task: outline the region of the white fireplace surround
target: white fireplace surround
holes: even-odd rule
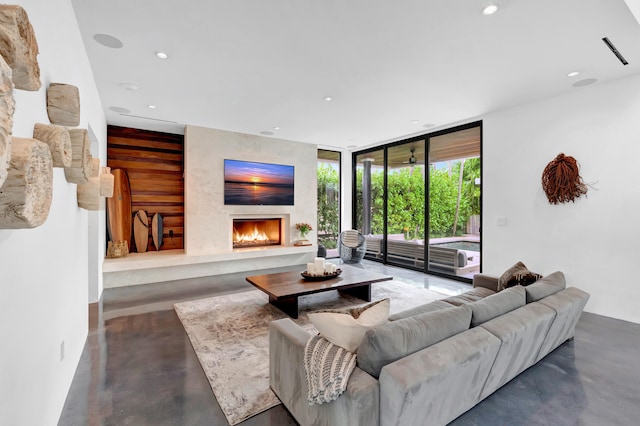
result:
[[[257,270],[308,263],[313,260],[317,252],[317,245],[305,246],[294,246],[296,223],[317,223],[317,149],[315,145],[191,126],[186,126],[185,131],[185,203],[184,250],[153,251],[145,253],[133,253],[122,259],[106,259],[103,265],[104,288],[142,284]],[[269,163],[293,165],[295,170],[294,206],[237,206],[224,204],[224,158]],[[281,245],[241,248],[232,249],[232,223],[234,218],[244,219],[263,218],[281,218]],[[310,240],[315,240],[315,230],[308,235]]]

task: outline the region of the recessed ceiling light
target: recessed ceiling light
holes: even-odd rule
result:
[[[490,4],[483,9],[483,14],[486,15],[491,15],[497,12],[498,8],[498,6],[494,4]]]
[[[567,74],[568,77],[574,77],[580,74],[578,71],[572,71]]]
[[[126,114],[130,113],[130,110],[127,109],[122,107],[114,106],[112,106],[108,108],[110,110],[117,113]]]
[[[155,109],[158,107],[155,105],[150,104],[146,106],[150,109]]]
[[[411,124],[415,124],[414,125],[419,123],[419,121],[417,120],[413,120],[412,119]]]
[[[331,102],[333,99],[334,98],[328,96],[323,98],[325,102],[326,101],[327,102]]]
[[[280,127],[278,126],[274,126],[273,129],[276,130],[280,130]]]
[[[93,39],[98,43],[106,47],[113,48],[122,48],[123,44],[120,40],[113,36],[106,34],[94,34]]]
[[[161,59],[167,59],[168,57],[169,56],[165,53],[163,52],[156,52],[156,56]]]
[[[573,87],[582,87],[593,84],[593,83],[597,82],[597,79],[593,78],[590,78],[586,79],[580,80],[572,84]]]
[[[134,91],[138,90],[138,86],[134,84],[130,83],[120,83],[119,86],[125,89],[130,91]]]

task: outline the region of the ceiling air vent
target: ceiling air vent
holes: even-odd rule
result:
[[[628,65],[627,61],[624,57],[613,44],[607,37],[605,37],[601,39],[605,44],[620,61],[623,65]]]

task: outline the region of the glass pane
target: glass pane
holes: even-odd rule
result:
[[[384,186],[384,150],[377,151],[356,155],[356,168],[355,172],[356,190],[355,196],[356,200],[355,219],[354,227],[367,237],[367,252],[365,256],[368,258],[381,258],[381,253],[379,247],[375,247],[373,239],[381,240],[384,228],[383,218]]]
[[[421,140],[399,145],[388,148],[387,191],[387,261],[391,263],[418,268],[424,268],[425,212],[425,141]]]
[[[318,243],[324,246],[327,251],[327,257],[338,257],[337,240],[340,224],[340,158],[341,154],[339,152],[323,150],[318,150],[317,181],[318,217],[317,229]]]
[[[445,274],[470,278],[479,271],[480,259],[480,178],[481,165],[480,152],[480,127],[474,127],[429,139],[429,261],[428,270]]]

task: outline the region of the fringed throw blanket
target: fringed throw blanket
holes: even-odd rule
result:
[[[308,399],[309,405],[326,403],[335,400],[343,393],[346,388],[348,380],[356,365],[356,354],[350,352],[339,346],[335,345],[322,337],[319,334],[309,339],[305,347],[304,365],[308,387]]]

